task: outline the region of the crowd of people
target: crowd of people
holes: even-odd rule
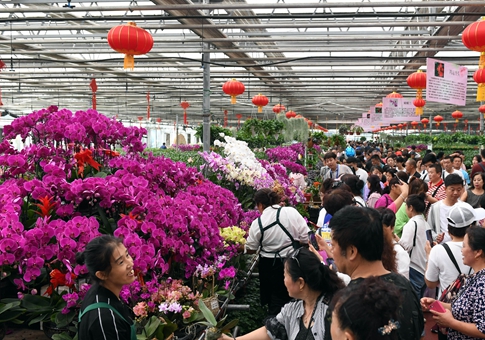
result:
[[[322,155],[320,196],[323,201],[315,232],[295,208],[282,205],[278,194],[269,189],[260,189],[254,196],[255,207],[262,215],[251,224],[246,245],[247,253],[259,253],[261,305],[268,305],[268,316],[261,328],[237,337],[222,335],[219,339],[289,339],[294,340],[329,339],[421,339],[424,335],[424,311],[430,311],[430,316],[436,323],[440,339],[485,339],[485,228],[480,227],[485,219],[484,198],[485,151],[475,157],[470,177],[463,164],[463,154],[458,151],[450,155],[435,154],[430,151],[421,156],[417,150],[394,150],[391,146],[349,145],[353,152],[330,150]],[[121,242],[108,236],[91,241],[78,261],[85,262],[95,282],[81,309],[79,340],[90,339],[90,333],[105,339],[134,339],[128,314],[117,298],[122,286],[133,281],[132,261]],[[450,303],[442,303],[443,310],[433,309],[443,292],[461,273],[469,277]]]

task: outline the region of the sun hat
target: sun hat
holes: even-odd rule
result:
[[[478,208],[474,209],[471,205],[463,203],[458,203],[453,206],[450,210],[447,217],[448,222],[449,226],[456,228],[463,228],[467,227],[473,223],[473,222],[478,221],[485,218],[485,208]]]

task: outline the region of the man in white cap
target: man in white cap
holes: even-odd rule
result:
[[[427,241],[426,250],[428,261],[425,277],[425,281],[428,288],[436,288],[439,284],[439,297],[443,291],[447,287],[457,278],[459,274],[467,274],[471,273],[471,268],[463,264],[463,258],[461,251],[463,244],[463,240],[467,230],[471,226],[475,225],[477,221],[485,218],[485,209],[481,208],[473,209],[470,205],[458,204],[452,207],[448,214],[448,233],[452,240],[432,247]]]

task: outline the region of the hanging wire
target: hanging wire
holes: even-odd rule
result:
[[[10,71],[14,71],[13,64],[13,34],[12,25],[12,21],[10,21],[10,42],[11,52],[10,65],[11,63]]]

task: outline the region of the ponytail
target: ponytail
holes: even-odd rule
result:
[[[281,198],[279,194],[268,188],[264,188],[257,191],[254,195],[254,199],[255,204],[259,204],[260,203],[262,204],[264,208],[277,204],[279,204],[281,200]]]

